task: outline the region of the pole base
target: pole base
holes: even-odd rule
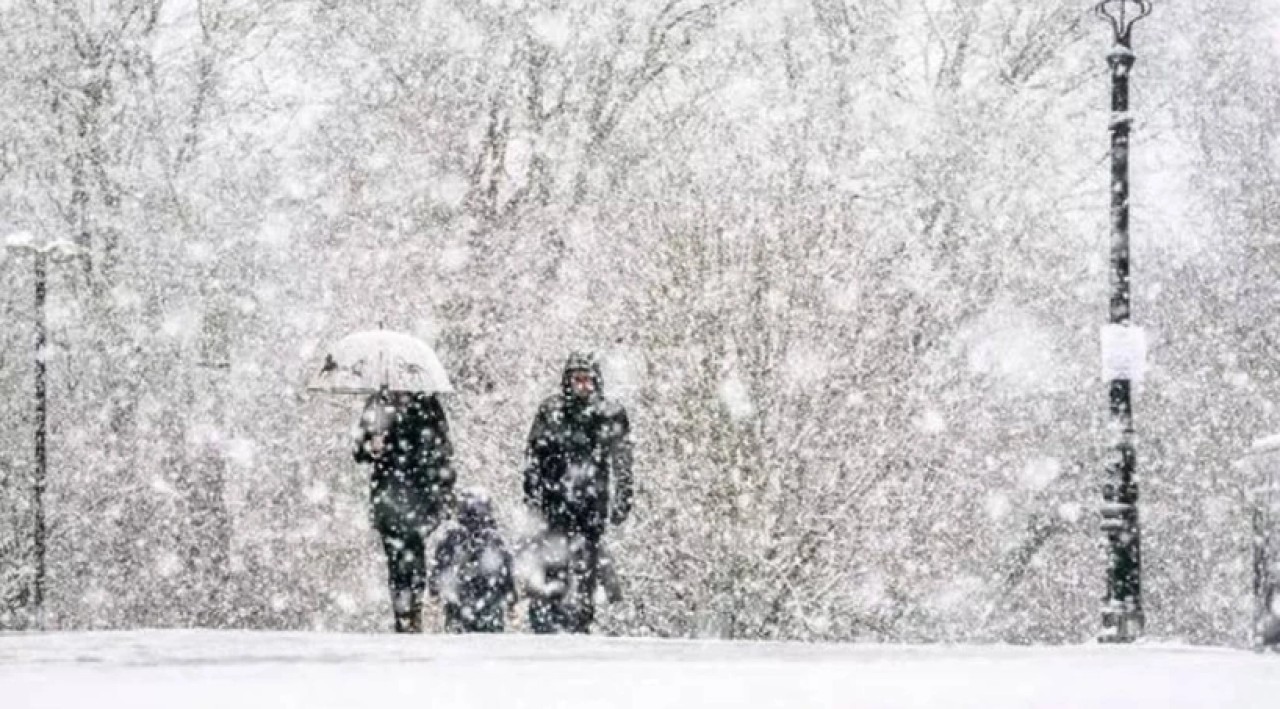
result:
[[[1145,623],[1144,615],[1141,610],[1133,609],[1116,609],[1108,608],[1103,611],[1103,628],[1097,642],[1104,644],[1124,644],[1131,643],[1141,638],[1144,633]]]

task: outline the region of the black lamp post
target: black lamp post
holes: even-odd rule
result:
[[[1136,459],[1132,401],[1132,373],[1123,371],[1107,372],[1109,397],[1111,450],[1106,462],[1106,475],[1103,489],[1102,528],[1108,540],[1109,560],[1106,601],[1103,610],[1102,642],[1131,642],[1142,635],[1145,621],[1141,596],[1141,551],[1138,512],[1138,489],[1135,477]],[[1129,155],[1132,118],[1129,112],[1129,76],[1136,58],[1132,50],[1131,33],[1134,24],[1152,12],[1151,0],[1104,0],[1095,7],[1097,14],[1108,21],[1113,31],[1114,44],[1107,56],[1112,85],[1110,130],[1111,138],[1111,292],[1108,322],[1112,328],[1128,328],[1131,322],[1129,231]]]
[[[32,499],[34,572],[29,599],[29,615],[37,629],[45,630],[44,594],[46,583],[46,561],[47,539],[44,504],[47,476],[47,396],[46,373],[47,337],[47,271],[49,260],[60,261],[77,258],[83,253],[79,247],[68,241],[55,241],[38,246],[27,233],[12,234],[3,245],[6,251],[18,254],[30,254],[33,258],[35,320],[34,350],[33,355],[35,419],[35,468],[31,482]]]

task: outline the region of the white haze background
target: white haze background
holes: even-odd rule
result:
[[[358,406],[301,390],[323,347],[350,331],[383,324],[433,341],[460,391],[447,401],[463,482],[490,488],[508,531],[520,529],[519,468],[526,429],[570,348],[591,347],[607,358],[607,388],[628,406],[637,438],[638,501],[631,521],[613,538],[627,597],[601,614],[606,633],[741,639],[1075,642],[1095,636],[1105,563],[1097,521],[1106,414],[1097,343],[1107,304],[1109,31],[1077,0],[667,0],[647,3],[564,0],[117,0],[0,1],[0,232],[76,240],[92,257],[50,268],[49,617],[54,629],[113,629],[155,626],[382,631],[389,619],[381,554],[366,518],[366,478],[349,458],[346,434]],[[1280,8],[1271,0],[1163,1],[1135,32],[1133,210],[1135,319],[1148,328],[1152,363],[1136,401],[1147,617],[1152,635],[1205,643],[1246,643],[1252,614],[1247,478],[1233,465],[1252,439],[1280,430],[1276,357]],[[8,255],[0,268],[0,627],[21,628],[30,576],[33,290],[30,258]]]

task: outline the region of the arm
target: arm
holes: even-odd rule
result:
[[[428,472],[433,492],[437,495],[448,514],[452,514],[454,499],[455,475],[451,464],[453,451],[445,412],[437,396],[431,395],[423,400],[421,406],[422,424],[419,438],[416,442],[416,455],[420,468]]]
[[[441,583],[443,574],[452,567],[458,541],[454,530],[451,530],[437,546],[435,552],[434,559],[428,574],[428,591],[434,597],[439,595],[441,591]]]
[[[433,395],[425,398],[422,404],[423,423],[417,453],[421,463],[427,466],[440,468],[448,466],[451,462],[453,451],[445,412],[437,396]]]
[[[547,459],[555,454],[556,445],[553,428],[550,422],[549,408],[545,405],[539,408],[528,437],[523,474],[523,489],[526,504],[535,509],[541,509],[545,485],[542,474]]]
[[[628,416],[625,410],[620,408],[618,412],[611,420],[611,475],[614,488],[610,516],[612,523],[616,525],[625,522],[631,512],[633,493],[633,484],[632,467],[633,455]]]

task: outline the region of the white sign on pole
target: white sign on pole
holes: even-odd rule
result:
[[[1102,377],[1104,381],[1119,380],[1142,381],[1145,375],[1147,354],[1147,344],[1145,332],[1142,328],[1130,325],[1110,324],[1101,327],[1101,353]]]

